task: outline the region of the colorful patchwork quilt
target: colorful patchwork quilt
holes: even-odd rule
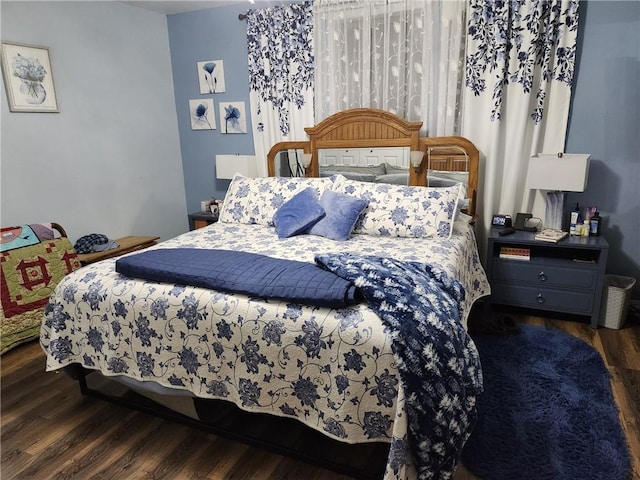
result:
[[[55,287],[64,276],[81,266],[70,242],[66,237],[54,238],[54,233],[50,226],[43,224],[33,224],[0,229],[0,264],[1,268],[0,297],[0,353],[4,353],[17,345],[39,337],[44,307]]]

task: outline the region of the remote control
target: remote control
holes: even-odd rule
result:
[[[505,236],[510,235],[516,232],[516,230],[512,228],[506,228],[498,232],[499,236]]]

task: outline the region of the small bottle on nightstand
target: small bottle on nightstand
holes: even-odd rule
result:
[[[590,231],[590,227],[589,220],[584,220],[583,223],[581,231],[581,235],[584,236],[589,236]]]
[[[580,218],[580,212],[579,205],[578,202],[570,214],[570,235],[580,235],[581,231]]]
[[[599,216],[599,212],[597,211],[596,211],[590,220],[590,235],[595,236],[599,236],[601,231],[601,222],[602,218]]]

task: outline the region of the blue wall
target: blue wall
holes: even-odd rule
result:
[[[638,191],[640,184],[640,1],[580,1],[579,54],[566,147],[567,152],[592,154],[586,192],[567,195],[569,202],[597,206],[604,219],[603,233],[610,245],[607,272],[632,277],[638,281],[633,297],[640,298],[640,195]]]
[[[183,166],[187,205],[189,212],[200,211],[200,201],[212,197],[223,198],[229,184],[229,180],[217,180],[215,174],[215,154],[231,154],[254,155],[254,149],[250,115],[246,29],[246,21],[239,21],[238,14],[247,12],[246,4],[241,4],[167,16],[176,106]],[[223,60],[226,92],[217,94],[200,94],[197,72],[197,61]],[[245,102],[248,134],[221,134],[219,102]],[[189,99],[213,98],[217,130],[191,130]]]

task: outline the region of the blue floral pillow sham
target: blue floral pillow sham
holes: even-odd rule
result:
[[[225,223],[259,224],[273,227],[273,217],[277,210],[285,203],[298,193],[307,188],[312,187],[319,199],[325,190],[332,187],[334,178],[310,178],[270,177],[250,178],[240,175],[236,175],[229,185],[220,214],[219,221]]]
[[[297,235],[306,231],[325,216],[325,210],[318,200],[314,188],[309,187],[295,195],[281,207],[277,211],[274,215],[273,220],[278,236],[281,239]],[[327,194],[326,190],[323,195]]]
[[[354,228],[353,233],[383,236],[408,237],[438,237],[450,238],[458,204],[462,194],[463,184],[440,188],[422,187],[360,182],[350,180],[337,175],[333,190],[360,198],[369,204],[359,218]]]
[[[339,241],[343,241],[348,240],[359,216],[367,206],[367,202],[359,198],[333,191],[328,190],[323,193],[320,203],[325,212],[325,216],[312,226],[308,233]]]

